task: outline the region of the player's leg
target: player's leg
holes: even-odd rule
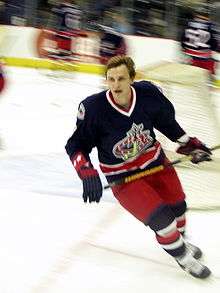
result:
[[[185,195],[180,181],[174,168],[170,167],[165,169],[161,172],[153,176],[157,176],[157,180],[151,180],[158,183],[154,187],[161,196],[164,201],[168,204],[175,216],[178,231],[184,236],[186,227],[186,213],[187,207],[185,199]],[[198,259],[203,255],[201,249],[190,243],[186,241],[186,245],[192,250],[194,257]]]
[[[191,251],[185,243],[181,233],[178,231],[175,216],[171,208],[165,204],[156,191],[143,179],[118,186],[113,187],[112,189],[115,196],[123,207],[146,225],[147,225],[155,232],[156,238],[161,247],[176,260],[181,267],[195,277],[200,278],[207,278],[210,274],[210,270],[193,257],[193,255]]]
[[[162,199],[154,189],[144,178],[140,180],[134,181],[123,185],[117,186],[113,188],[113,192],[115,196],[123,207],[142,222],[147,225],[155,232],[157,241],[165,251],[174,257],[182,255],[185,250],[185,245],[180,232],[178,231],[174,213],[171,210],[168,205],[166,205]]]
[[[144,180],[149,183],[165,202],[163,208],[154,211],[149,221],[150,228],[155,231],[157,239],[166,252],[173,256],[181,266],[184,269],[194,276],[200,278],[207,278],[210,274],[210,270],[199,262],[197,260],[202,254],[201,250],[195,246],[185,241],[182,236],[184,234],[186,221],[185,216],[186,208],[185,195],[178,177],[173,167],[167,168],[163,171],[145,178]]]
[[[207,70],[211,73],[209,74],[213,74],[215,73],[214,70],[214,66],[215,62],[214,60],[210,58],[211,59],[200,59],[196,58],[198,59],[193,59],[192,64],[194,66],[202,68]]]
[[[193,254],[193,253],[189,246],[184,240],[181,234],[178,230],[176,226],[176,222],[174,217],[172,212],[168,206],[163,206],[165,207],[161,210],[156,211],[149,221],[149,225],[151,229],[155,232],[157,240],[165,251],[169,254],[174,257],[177,262],[181,267],[183,269],[187,272],[193,276],[197,278],[207,278],[211,273],[209,269],[198,261]]]
[[[204,59],[193,58],[192,63],[193,66],[199,67],[203,69],[206,69],[209,74],[209,76],[207,82],[208,85],[213,85],[213,83],[215,79],[215,60],[211,58],[202,60]]]
[[[168,168],[166,168],[162,171],[155,174],[151,176],[145,177],[145,181],[157,192],[162,200],[169,206],[173,213],[175,217],[178,229],[181,234],[184,235],[186,223],[186,218],[185,214],[187,207],[185,200],[185,195],[180,181],[174,168],[171,166]]]
[[[198,266],[195,259],[187,247],[180,232],[178,231],[175,216],[171,208],[165,204],[158,194],[145,179],[142,179],[118,186],[112,188],[114,194],[122,206],[138,219],[146,225],[148,225],[155,233],[157,241],[164,250],[178,261],[184,256],[183,261],[187,256],[188,264],[193,262],[193,268]],[[200,268],[199,272],[196,271],[197,277],[203,277],[203,274],[208,274],[207,268],[199,264]],[[185,270],[185,262],[184,265],[180,264]],[[190,271],[190,273],[194,273],[194,271]]]
[[[139,220],[145,224],[148,220],[148,219],[154,210],[158,209],[159,207],[163,205],[163,201],[154,189],[142,179],[131,182],[115,186],[112,189],[114,195],[121,205],[134,216]]]
[[[185,236],[186,222],[186,214],[185,216],[186,208],[186,202],[184,201],[178,202],[180,203],[170,205],[170,207],[172,210],[175,216],[177,224],[177,228],[182,235],[183,236]],[[197,259],[200,259],[202,256],[202,252],[200,248],[185,240],[185,242],[187,246],[192,252],[193,256]]]
[[[165,249],[170,255],[174,256],[181,255],[184,250],[184,244],[181,236],[181,232],[179,229],[176,218],[180,217],[180,213],[184,214],[186,209],[184,198],[185,196],[181,187],[178,193],[178,198],[174,193],[175,199],[172,198],[172,205],[167,199],[170,195],[166,189],[164,194],[168,193],[164,201],[157,191],[161,192],[167,184],[163,182],[159,175],[158,179],[155,180],[155,175],[146,177],[141,180],[134,181],[126,184],[114,187],[113,192],[115,196],[124,208],[146,225],[149,225],[151,229],[155,232],[159,243],[163,248],[175,246],[175,249]],[[165,180],[170,180],[168,177],[166,172]]]

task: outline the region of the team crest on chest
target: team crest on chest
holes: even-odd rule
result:
[[[127,134],[125,138],[124,138],[114,145],[113,149],[113,153],[116,157],[125,160],[123,161],[130,159],[128,158],[133,158],[137,156],[151,146],[154,140],[153,139],[150,135],[150,131],[148,130],[144,130],[144,126],[143,123],[142,123],[138,125],[134,123],[133,122],[131,129],[125,134]]]

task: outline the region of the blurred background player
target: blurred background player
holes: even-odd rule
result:
[[[96,36],[98,38],[97,43],[98,48],[97,49],[99,62],[103,65],[105,65],[108,63],[109,59],[115,56],[120,55],[126,55],[128,50],[126,42],[124,35],[118,32],[114,29],[108,26],[92,22],[89,24],[89,28]],[[105,89],[106,87],[106,81],[103,79],[101,86],[101,88]]]
[[[0,65],[0,95],[3,90],[5,86],[5,76],[3,72],[1,62]],[[4,148],[3,147],[2,140],[0,137],[0,149]]]
[[[194,9],[193,19],[189,21],[182,35],[181,42],[182,50],[185,55],[187,62],[192,65],[208,70],[212,79],[215,74],[215,61],[213,57],[213,52],[218,50],[218,41],[217,30],[215,27],[214,23],[212,23],[209,16],[210,14],[210,7],[207,3],[202,3]]]
[[[0,94],[4,88],[5,84],[5,77],[3,72],[1,62],[0,65]]]
[[[69,139],[66,145],[66,150],[74,167],[83,183],[83,202],[99,202],[102,196],[103,189],[98,172],[93,166],[89,155],[93,148],[97,148],[100,168],[110,183],[145,170],[152,170],[152,168],[167,164],[168,160],[155,134],[155,129],[157,129],[172,141],[179,143],[178,153],[186,155],[191,154],[193,163],[211,160],[211,151],[200,141],[194,137],[189,137],[176,120],[174,107],[156,86],[147,81],[134,82],[135,74],[135,65],[132,59],[126,56],[116,56],[110,59],[106,67],[106,78],[109,90],[98,93],[84,99],[79,106],[75,131]],[[186,209],[185,195],[175,169],[171,165],[159,172],[125,183],[113,185],[112,190],[115,197],[124,208],[144,224],[154,230],[157,241],[165,251],[175,259],[182,268],[195,277],[200,278],[207,278],[211,273],[209,269],[197,260],[203,254],[199,248],[185,241],[182,236],[184,232],[186,221],[185,215]]]
[[[107,26],[101,25],[100,24],[98,30],[99,28],[100,45],[99,49],[100,61],[101,64],[106,65],[109,59],[114,56],[119,55],[126,55],[127,51],[127,47],[125,39],[123,35],[115,30]]]
[[[57,52],[50,55],[50,57],[57,59],[65,59],[72,58],[72,47],[74,44],[74,37],[77,37],[78,34],[80,34],[82,13],[78,5],[77,5],[71,0],[64,1],[59,1],[56,5],[52,10],[56,18],[56,31],[55,40],[57,44]]]

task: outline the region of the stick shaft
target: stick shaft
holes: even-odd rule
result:
[[[170,166],[172,166],[181,163],[185,161],[189,161],[193,158],[192,157],[191,155],[188,155],[175,160],[165,165],[160,165],[144,171],[135,173],[136,174],[131,175],[115,181],[105,186],[104,185],[104,190],[107,189],[108,189],[116,185],[117,185],[134,181],[143,177],[148,176],[161,171],[166,168]],[[212,147],[209,149],[212,151],[219,149],[220,149],[220,145],[217,145]]]

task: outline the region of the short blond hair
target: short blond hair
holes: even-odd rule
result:
[[[118,55],[109,59],[109,60],[106,66],[105,72],[105,76],[107,76],[107,73],[109,69],[117,67],[121,65],[125,65],[127,67],[129,74],[130,78],[133,80],[135,77],[136,73],[135,68],[135,64],[131,57],[122,55]]]

